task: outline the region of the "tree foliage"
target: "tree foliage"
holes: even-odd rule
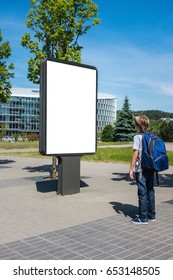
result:
[[[135,115],[147,115],[147,117],[151,120],[160,120],[162,118],[173,118],[173,113],[166,112],[159,110],[146,110],[142,111],[135,111]]]
[[[6,136],[7,132],[7,130],[8,128],[6,123],[1,123],[0,126],[1,138],[5,136]]]
[[[30,58],[28,62],[28,74],[27,76],[29,80],[36,84],[40,82],[40,61],[46,58],[56,58],[58,59],[76,62],[81,62],[81,47],[78,42],[79,37],[87,33],[88,30],[93,26],[100,23],[99,19],[97,17],[97,10],[98,6],[91,0],[39,0],[41,1],[31,0],[30,1],[32,7],[27,14],[26,26],[31,30],[31,34],[27,33],[23,36],[21,42],[22,46],[30,50],[33,57]],[[52,178],[56,178],[56,161],[55,155],[52,159],[53,166],[52,171]],[[30,36],[33,35],[34,39]]]
[[[120,142],[127,141],[131,141],[133,137],[135,132],[134,128],[133,117],[133,113],[130,108],[131,106],[128,98],[126,95],[123,105],[122,110],[120,110],[118,115],[113,134],[113,141],[117,142],[120,141]]]
[[[107,125],[106,125],[103,130],[100,137],[101,141],[105,142],[109,142],[113,141],[113,128],[111,124]]]
[[[10,79],[14,77],[14,73],[11,71],[14,69],[14,65],[13,63],[9,63],[9,65],[7,62],[11,54],[11,49],[10,44],[8,41],[4,42],[2,42],[3,40],[2,33],[0,29],[0,102],[5,103],[7,102],[10,97],[11,93],[10,88],[11,90],[12,85],[10,81]]]
[[[163,121],[161,125],[160,126],[160,137],[166,142],[173,142],[173,121],[167,122]]]
[[[81,47],[78,42],[79,37],[87,33],[88,30],[93,26],[100,23],[99,19],[96,17],[98,6],[91,0],[43,0],[39,1],[35,0],[30,0],[32,6],[27,15],[26,25],[31,31],[31,34],[28,33],[23,36],[21,42],[22,46],[27,48],[34,56],[29,59],[28,64],[28,79],[34,83],[39,83],[40,77],[40,61],[46,58],[55,58],[68,61],[81,62]],[[33,40],[31,35],[32,34],[34,38]]]

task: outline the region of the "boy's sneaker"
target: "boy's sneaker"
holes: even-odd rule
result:
[[[148,221],[143,221],[138,217],[133,219],[132,218],[131,223],[136,224],[148,224]]]
[[[154,222],[156,221],[156,218],[149,218],[148,217],[149,221]]]

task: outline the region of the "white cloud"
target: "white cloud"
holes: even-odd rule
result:
[[[173,96],[173,85],[171,86],[161,86],[160,90],[164,92],[163,93],[169,96]]]
[[[96,49],[92,48],[86,52],[84,50],[84,57],[86,61],[98,68],[99,86],[99,91],[104,92],[108,92],[117,96],[118,106],[120,109],[125,96],[126,94],[129,98],[136,110],[138,107],[154,109],[167,110],[172,111],[173,95],[173,53],[162,52],[158,53],[146,51],[129,46],[105,45],[101,45]]]

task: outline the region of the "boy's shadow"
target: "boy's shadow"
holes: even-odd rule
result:
[[[111,174],[116,176],[112,178],[111,179],[111,180],[116,181],[126,181],[131,185],[136,185],[136,182],[131,180],[129,176],[129,173],[125,173],[115,172]]]
[[[138,213],[138,207],[133,205],[128,204],[124,204],[120,202],[110,202],[110,203],[115,211],[119,214],[123,214],[126,217],[134,218]]]

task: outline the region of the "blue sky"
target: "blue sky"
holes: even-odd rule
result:
[[[99,16],[101,20],[101,24],[94,27],[85,35],[79,41],[83,47],[82,55],[83,63],[89,64],[97,67],[99,76],[98,85],[99,92],[111,94],[116,96],[118,109],[121,109],[125,96],[127,95],[131,104],[131,110],[145,110],[156,109],[169,112],[173,112],[173,0],[94,0],[99,6]],[[3,41],[8,40],[12,48],[12,54],[11,58],[15,65],[15,79],[12,80],[13,87],[37,87],[27,80],[27,61],[30,56],[29,51],[19,45],[22,35],[29,31],[25,26],[24,22],[30,5],[30,0],[0,0],[0,27],[2,31]]]

